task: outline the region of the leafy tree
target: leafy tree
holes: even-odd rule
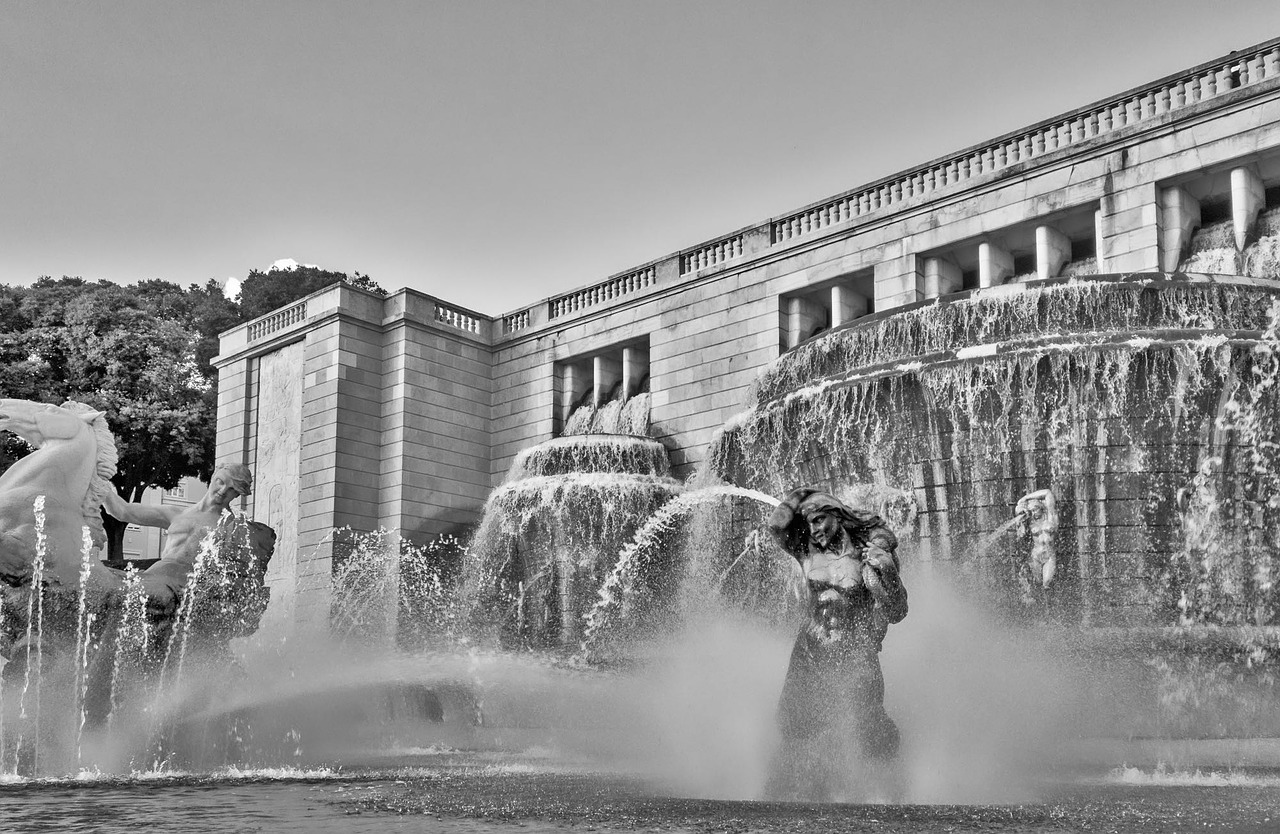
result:
[[[89,282],[77,277],[42,277],[29,287],[0,286],[0,396],[61,404],[66,398],[82,401],[106,412],[119,451],[118,472],[112,482],[125,501],[138,502],[147,488],[175,488],[183,477],[209,478],[215,463],[217,373],[211,362],[219,350],[218,334],[339,281],[383,296],[387,293],[366,275],[331,272],[311,266],[288,270],[252,271],[243,284],[239,303],[228,300],[215,280],[185,289],[163,280],[145,280],[127,287],[105,281]],[[0,473],[30,451],[20,439],[0,432]],[[120,560],[126,525],[106,515],[109,559]]]
[[[112,482],[123,499],[137,502],[149,487],[174,488],[184,476],[209,477],[214,463],[216,374],[209,361],[216,352],[216,331],[239,317],[235,305],[215,297],[216,283],[186,290],[165,281],[146,281],[128,288],[105,281],[89,284],[77,278],[41,279],[29,288],[6,288],[0,299],[0,396],[59,403],[70,397],[105,411],[119,449],[118,471]],[[120,559],[125,525],[106,515],[110,559]],[[10,442],[0,449],[8,458],[20,457],[23,450]]]
[[[387,292],[366,275],[356,272],[352,275],[308,266],[300,266],[290,269],[272,269],[265,272],[252,270],[242,284],[239,302],[244,322],[256,318],[338,282],[344,282],[354,287],[385,296]]]

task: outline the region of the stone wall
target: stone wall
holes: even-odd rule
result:
[[[552,437],[558,429],[560,370],[567,362],[588,369],[595,357],[625,345],[647,343],[652,433],[667,446],[678,478],[696,471],[718,429],[749,404],[756,377],[813,327],[864,311],[881,314],[946,292],[1000,284],[1022,274],[1051,278],[1074,249],[1092,253],[1094,272],[1158,271],[1193,232],[1199,203],[1272,193],[1280,183],[1280,39],[1236,53],[639,266],[493,319],[407,289],[382,298],[335,286],[223,335],[220,358],[219,458],[258,463],[261,368],[266,357],[294,343],[302,344],[297,583],[303,594],[325,587],[332,567],[327,538],[334,526],[386,527],[424,538],[476,521],[486,496],[521,450]],[[806,316],[788,318],[790,307],[806,307]]]

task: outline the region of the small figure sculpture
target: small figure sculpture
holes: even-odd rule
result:
[[[1020,571],[1020,580],[1023,586],[1023,602],[1029,605],[1034,603],[1033,584],[1038,582],[1042,591],[1050,586],[1056,571],[1056,557],[1053,538],[1059,523],[1054,494],[1050,489],[1042,489],[1027,494],[1018,499],[1015,510],[1022,536],[1030,536],[1031,544],[1030,554],[1026,563],[1026,571]]]
[[[783,745],[773,787],[799,782],[801,790],[821,799],[831,799],[830,778],[847,774],[848,757],[861,757],[883,763],[894,760],[899,746],[899,730],[883,708],[884,682],[878,655],[889,625],[900,621],[907,615],[907,594],[899,575],[896,537],[877,514],[851,509],[830,494],[807,488],[793,490],[772,513],[767,525],[779,544],[798,560],[809,589],[809,617],[794,645],[778,709]]]
[[[237,463],[222,463],[214,472],[205,495],[188,507],[127,503],[112,490],[103,496],[103,507],[108,514],[123,522],[164,529],[168,532],[160,560],[142,573],[142,580],[153,606],[164,608],[174,605],[194,566],[202,541],[217,524],[236,498],[251,494],[252,474],[247,466]]]

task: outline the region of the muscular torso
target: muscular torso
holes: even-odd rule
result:
[[[810,591],[810,620],[807,630],[810,637],[822,644],[843,644],[851,649],[877,650],[882,640],[888,623],[879,626],[875,613],[875,602],[863,579],[864,562],[853,548],[845,547],[839,554],[813,548],[800,562]]]
[[[202,511],[192,508],[179,514],[172,519],[167,529],[167,536],[162,559],[179,559],[194,560],[201,541],[218,522],[222,512],[215,510]]]

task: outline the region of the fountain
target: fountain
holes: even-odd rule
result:
[[[488,632],[503,645],[513,647],[575,649],[582,636],[584,618],[619,553],[646,520],[683,488],[671,475],[667,452],[660,442],[642,435],[597,433],[598,426],[618,427],[621,415],[630,427],[648,429],[648,394],[640,394],[626,401],[614,400],[598,411],[584,404],[566,421],[566,434],[522,451],[514,460],[505,480],[490,496],[471,546],[471,558],[464,567],[462,599],[471,631]]]
[[[133,521],[131,506],[119,500],[108,480],[115,472],[115,445],[102,413],[74,401],[58,406],[20,400],[0,399],[0,428],[22,436],[35,450],[0,476],[0,561],[4,586],[0,591],[0,645],[4,659],[0,703],[0,772],[29,775],[72,772],[102,757],[85,755],[122,727],[135,724],[125,733],[153,753],[133,749],[132,754],[165,757],[164,701],[181,686],[191,664],[227,663],[229,640],[252,632],[268,603],[262,581],[275,539],[269,528],[222,511],[236,494],[248,493],[247,474],[232,487],[225,466],[215,473],[213,493],[179,515],[152,522],[172,529],[164,558],[144,572],[108,569],[97,556],[104,537],[99,510],[104,504]],[[150,730],[138,735],[137,723],[150,723]]]
[[[1078,728],[1082,733],[1180,733],[1213,710],[1216,733],[1248,737],[1271,732],[1273,722],[1259,717],[1258,705],[1274,699],[1258,662],[1269,657],[1280,606],[1271,573],[1277,558],[1277,481],[1276,352],[1280,347],[1275,290],[1245,279],[1150,274],[1058,279],[972,291],[863,319],[803,344],[761,374],[752,407],[726,424],[707,457],[705,478],[776,494],[792,483],[893,485],[911,491],[919,507],[918,537],[902,544],[905,575],[956,586],[1010,623],[1042,629],[1083,673],[1125,682],[1129,702]],[[1244,703],[1186,714],[1206,676],[1192,667],[1221,661],[1248,679]],[[1187,641],[1213,649],[1196,661]],[[1115,692],[1098,687],[1099,703]]]

